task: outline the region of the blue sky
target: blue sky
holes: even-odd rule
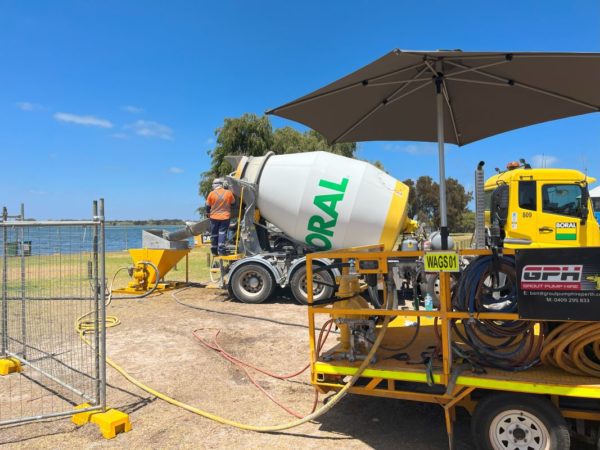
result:
[[[236,117],[245,112],[260,113],[316,89],[374,60],[394,48],[419,49],[459,48],[466,50],[549,51],[600,51],[600,2],[596,1],[340,1],[291,2],[279,1],[96,1],[0,1],[0,153],[2,157],[0,180],[0,203],[15,213],[24,201],[29,216],[40,218],[88,218],[92,198],[105,197],[108,218],[197,218],[195,210],[203,201],[197,194],[198,175],[210,165],[207,152],[214,144],[214,131],[226,117]],[[519,157],[549,165],[586,169],[590,175],[600,177],[600,114],[592,114],[513,131],[459,148],[448,146],[447,173],[470,187],[475,164],[483,158],[489,171]],[[392,175],[400,179],[426,174],[437,177],[437,158],[432,144],[404,142],[360,143],[359,157],[381,160]],[[296,124],[274,117],[274,127]]]

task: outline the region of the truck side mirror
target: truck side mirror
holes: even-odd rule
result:
[[[587,183],[586,183],[580,188],[582,189],[581,204],[580,211],[581,225],[585,225],[586,223],[589,212],[588,206],[589,200],[589,193],[587,185]]]
[[[504,227],[508,217],[509,199],[509,189],[508,185],[504,184],[499,186],[494,190],[492,194],[491,205],[491,221],[498,220],[500,227]]]
[[[581,217],[581,225],[585,225],[589,212],[587,206],[582,206],[581,210],[581,214],[580,219]]]

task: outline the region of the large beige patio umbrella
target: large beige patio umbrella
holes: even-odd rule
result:
[[[600,111],[600,53],[529,53],[395,50],[368,65],[316,91],[267,112],[302,123],[320,132],[332,143],[378,140],[437,141],[439,154],[440,218],[443,246],[447,248],[447,223],[444,148],[445,142],[461,146],[503,132],[546,121]]]

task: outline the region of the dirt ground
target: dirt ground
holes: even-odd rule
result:
[[[221,330],[219,341],[222,346],[239,358],[276,373],[291,373],[308,363],[308,338],[306,309],[282,295],[267,304],[251,305],[230,301],[223,291],[198,288],[190,288],[176,293],[178,299],[196,308],[187,307],[177,303],[171,292],[147,299],[114,300],[107,313],[121,319],[121,325],[108,330],[108,355],[134,376],[148,385],[181,401],[218,415],[244,423],[266,425],[285,423],[295,419],[270,401],[253,386],[242,371],[203,346],[191,335],[195,330],[210,339],[216,330]],[[108,371],[108,401],[110,406],[129,413],[134,430],[105,441],[94,424],[75,427],[67,418],[2,429],[0,443],[7,448],[243,448],[311,448],[442,449],[447,447],[442,410],[439,406],[387,399],[349,395],[317,421],[280,433],[264,434],[246,431],[219,424],[156,399],[134,386],[109,366]],[[303,414],[311,410],[314,391],[308,382],[310,373],[306,372],[292,381],[282,381],[255,374],[261,385],[283,403]],[[456,432],[457,449],[472,449],[469,434],[469,415],[459,410]],[[324,403],[321,395],[319,407]]]

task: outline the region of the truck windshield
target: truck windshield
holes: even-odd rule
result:
[[[580,215],[582,192],[581,186],[574,184],[547,184],[542,187],[543,212],[547,213],[563,215],[573,217],[577,217]]]

